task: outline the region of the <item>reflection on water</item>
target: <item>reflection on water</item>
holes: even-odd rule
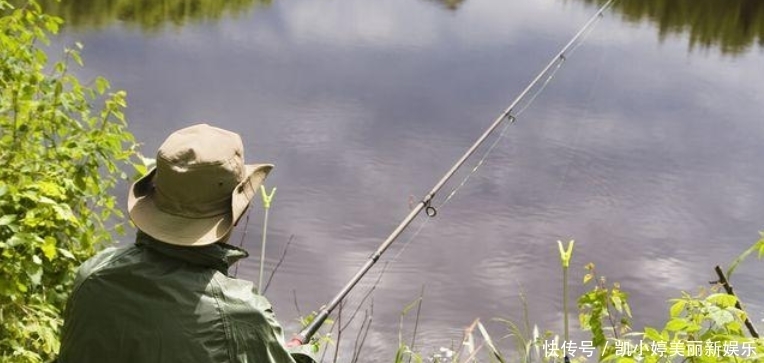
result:
[[[141,1],[131,0],[41,0],[38,1],[46,12],[62,17],[67,25],[77,28],[103,28],[119,22],[131,27],[137,27],[145,31],[154,32],[169,24],[180,26],[190,23],[208,20],[217,20],[227,16],[235,16],[257,5],[269,5],[271,0],[228,0],[224,1],[212,0],[145,0]]]
[[[705,48],[717,48],[726,54],[738,54],[748,50],[756,44],[764,48],[764,1],[758,0],[621,0],[615,2],[614,7],[623,14],[624,19],[631,22],[637,22],[648,20],[658,25],[660,38],[664,40],[667,36],[689,32],[689,45],[692,50],[698,47]],[[588,3],[604,4],[607,0],[583,0]]]
[[[432,1],[437,2],[446,7],[447,9],[452,10],[456,10],[463,4],[465,0],[429,0]]]
[[[82,40],[88,71],[105,75],[131,95],[127,115],[145,153],[153,153],[168,133],[188,123],[204,120],[241,133],[248,147],[246,160],[274,162],[277,166],[267,183],[280,189],[269,222],[266,269],[272,271],[292,235],[295,241],[267,293],[288,333],[298,330],[296,317],[317,307],[332,298],[407,213],[410,194],[415,198],[425,193],[539,68],[592,14],[596,1],[463,1],[448,11],[450,3],[433,0],[342,1],[284,0],[232,20],[224,17],[261,4],[255,1],[205,5],[217,11],[172,19],[164,5],[154,5],[151,16],[130,13],[152,9],[148,1],[120,5],[90,2],[79,7],[60,5],[67,21],[81,24],[77,32],[64,32],[63,44]],[[364,361],[384,361],[395,352],[400,312],[427,285],[416,347],[426,352],[462,338],[460,328],[477,317],[523,318],[518,291],[526,290],[529,318],[543,330],[561,331],[557,239],[577,239],[572,280],[580,281],[583,263],[594,262],[600,271],[632,293],[635,322],[654,324],[665,319],[665,300],[705,282],[713,264],[728,262],[749,244],[764,220],[762,153],[762,54],[750,51],[727,58],[687,53],[686,39],[699,23],[715,31],[714,20],[688,14],[701,10],[644,0],[642,5],[623,0],[615,12],[609,12],[585,42],[454,199],[432,219],[419,219],[382,259],[393,262],[374,293],[373,322]],[[263,210],[258,205],[232,240],[246,239],[244,247],[258,252]],[[740,267],[737,283],[747,304],[762,300],[757,274]],[[382,265],[364,279],[348,301],[348,312],[374,284]],[[259,263],[255,257],[242,263],[239,277],[257,281]],[[672,25],[660,47],[650,19]],[[150,36],[124,30],[143,26],[142,17],[153,18]],[[622,17],[643,23],[637,27],[618,21],[633,5],[642,10]],[[192,23],[221,16],[216,27]],[[462,178],[459,174],[438,198],[443,198]],[[749,305],[759,321],[764,308],[760,305]],[[352,337],[338,350],[353,353]],[[723,46],[711,44],[708,54],[718,55]],[[412,243],[407,242],[426,221],[430,221]],[[488,326],[499,337],[507,332],[496,325]],[[723,18],[733,18],[722,10],[710,13]],[[102,8],[103,16],[85,15]]]
[[[716,47],[726,54],[740,54],[757,44],[764,48],[764,0],[621,0],[615,2],[614,7],[628,22],[639,22],[648,20],[658,25],[660,39],[664,39],[669,35],[689,32],[689,45],[691,49],[698,47],[707,48]],[[119,22],[153,33],[169,23],[179,27],[192,22],[208,20],[217,20],[229,15],[234,16],[259,5],[270,5],[271,0],[158,0],[146,1],[124,0],[41,0],[40,3],[47,12],[64,18],[67,25],[77,28],[101,28]],[[438,3],[450,10],[459,10],[466,0],[430,0]],[[607,0],[582,0],[588,3],[604,4]]]

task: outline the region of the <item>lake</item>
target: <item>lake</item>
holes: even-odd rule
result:
[[[764,3],[758,1],[622,0],[606,13],[565,62],[544,90],[503,134],[489,139],[434,199],[437,217],[419,216],[346,300],[341,324],[362,304],[353,324],[341,334],[338,362],[350,362],[365,313],[373,317],[360,361],[389,362],[395,357],[401,315],[410,303],[423,296],[418,318],[414,308],[404,317],[402,331],[407,343],[416,328],[415,349],[427,356],[460,343],[465,327],[479,317],[497,341],[509,331],[492,318],[505,318],[562,334],[562,278],[557,241],[577,240],[570,271],[572,299],[587,290],[581,283],[586,263],[629,292],[635,327],[662,325],[668,315],[668,299],[709,286],[715,264],[726,266],[757,239],[764,225]],[[475,0],[305,1],[102,1],[71,0],[46,6],[70,22],[52,44],[54,50],[82,41],[86,68],[77,73],[88,80],[100,74],[128,93],[127,118],[148,157],[174,129],[204,121],[242,134],[248,161],[277,164],[266,185],[278,188],[269,216],[266,271],[279,267],[266,293],[288,335],[299,330],[298,318],[328,302],[417,203],[599,7],[602,2],[578,0],[502,1]],[[764,319],[763,264],[752,255],[731,279],[755,324]],[[252,256],[239,266],[238,277],[258,281],[263,208],[258,201],[230,241],[248,248]],[[495,140],[495,146],[475,174],[470,172]],[[510,338],[498,343],[506,353],[515,348]],[[442,206],[443,202],[468,174],[470,179]]]

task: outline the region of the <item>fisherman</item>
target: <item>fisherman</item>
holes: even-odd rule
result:
[[[291,342],[286,348],[282,331],[266,298],[257,294],[253,283],[228,276],[228,267],[249,255],[246,251],[226,243],[233,230],[273,166],[269,164],[244,164],[242,140],[238,134],[204,124],[199,124],[176,131],[167,138],[157,152],[156,167],[129,187],[128,214],[138,230],[135,244],[126,247],[108,248],[87,261],[79,268],[64,316],[65,320],[58,363],[181,363],[204,362],[270,363],[315,362],[306,346]]]

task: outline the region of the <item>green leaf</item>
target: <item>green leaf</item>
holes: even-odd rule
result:
[[[106,90],[110,88],[110,85],[108,81],[104,78],[100,76],[98,76],[95,81],[96,88],[99,94],[104,94]]]
[[[628,317],[632,317],[632,313],[630,307],[628,303],[624,303],[623,307],[624,307],[625,312]]]
[[[28,272],[28,275],[33,286],[37,286],[40,285],[43,274],[43,270],[42,267],[37,267],[36,269],[30,272]]]
[[[722,327],[731,322],[734,321],[734,315],[730,312],[726,310],[720,308],[716,306],[709,307],[707,317],[720,327]]]
[[[679,316],[679,315],[684,309],[686,305],[686,301],[684,300],[677,300],[670,308],[670,317],[674,318]]]
[[[589,282],[593,277],[593,275],[594,274],[588,273],[584,275],[583,280],[583,284],[585,284]]]
[[[57,62],[54,66],[55,72],[59,73],[60,74],[64,74],[66,71],[66,65],[62,62]],[[60,84],[62,83],[58,83],[57,82],[56,87],[60,87]]]
[[[666,329],[670,331],[678,331],[684,329],[688,326],[688,322],[684,319],[671,319],[666,325]]]
[[[79,53],[76,51],[72,51],[71,50],[70,55],[75,62],[76,63],[80,66],[84,66],[84,64]]]
[[[19,234],[15,234],[8,239],[7,243],[9,247],[14,247],[20,245],[24,245],[30,242],[28,234],[18,233]]]
[[[663,339],[660,333],[655,329],[649,327],[645,327],[644,336],[644,337],[652,340],[657,342],[658,341],[662,341]]]
[[[486,344],[495,358],[499,359],[499,361],[504,362],[502,355],[495,346],[491,337],[487,332],[483,325],[478,320],[477,326]]]
[[[619,313],[623,311],[622,306],[623,302],[620,297],[621,296],[616,295],[612,295],[611,297],[611,301],[613,305],[615,308]]]
[[[740,263],[747,258],[748,255],[755,251],[758,251],[758,257],[760,258],[764,256],[764,232],[760,232],[761,239],[756,242],[756,243],[741,254],[733,261],[727,271],[726,276],[727,280],[730,280],[734,272]]]
[[[60,220],[67,221],[71,223],[76,226],[79,226],[80,223],[71,210],[68,205],[64,204],[56,204],[52,206],[52,207],[55,212],[58,219]]]
[[[738,334],[741,334],[742,330],[742,325],[740,322],[736,321],[733,321],[726,324],[727,329],[732,330],[730,331],[738,332]]]
[[[56,258],[57,254],[56,241],[53,237],[47,236],[44,241],[43,245],[41,247],[42,252],[48,260],[51,261]]]
[[[683,329],[688,333],[695,333],[701,330],[704,327],[699,324],[692,322],[691,323],[687,323],[689,324]]]
[[[709,302],[719,306],[719,307],[726,308],[735,306],[738,300],[734,295],[723,293],[718,293],[708,296],[705,300]]]
[[[408,314],[409,311],[415,307],[416,307],[421,303],[422,299],[420,296],[419,298],[417,298],[413,301],[404,307],[403,311],[402,311],[401,315],[405,315]]]
[[[63,198],[64,194],[62,187],[55,183],[46,181],[44,181],[37,184],[37,187],[43,195],[54,198]]]
[[[5,215],[1,217],[0,218],[0,226],[4,226],[8,225],[16,220],[16,215]]]
[[[57,203],[56,201],[46,196],[37,196],[37,198],[36,198],[39,203],[50,205],[56,205]]]
[[[75,258],[75,257],[71,252],[67,250],[62,248],[58,248],[57,251],[63,256],[68,259],[70,259],[74,260]]]

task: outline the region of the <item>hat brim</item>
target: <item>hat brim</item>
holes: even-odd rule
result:
[[[156,239],[169,244],[187,246],[203,246],[217,242],[227,236],[247,208],[252,199],[257,195],[257,190],[273,167],[272,164],[245,165],[247,177],[232,190],[231,206],[228,212],[216,216],[201,218],[191,218],[167,213],[158,208],[153,197],[155,191],[152,181],[157,169],[153,169],[134,183],[130,188],[128,198],[128,213],[131,219],[138,229]]]

